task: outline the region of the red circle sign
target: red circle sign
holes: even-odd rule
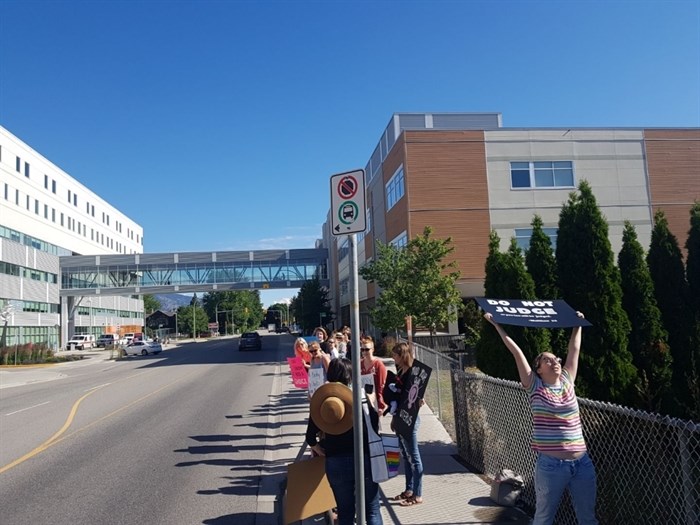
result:
[[[358,183],[356,179],[352,176],[344,176],[339,182],[337,188],[338,195],[344,199],[349,199],[355,196],[357,192],[358,188]]]

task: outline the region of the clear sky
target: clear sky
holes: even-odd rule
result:
[[[236,1],[212,0],[148,1],[0,0],[0,124],[145,228],[145,252],[243,250],[314,247],[330,204],[329,176],[365,166],[393,112],[502,112],[505,127],[700,127],[700,4],[698,0],[332,1]],[[266,305],[294,294],[288,291],[262,292]]]

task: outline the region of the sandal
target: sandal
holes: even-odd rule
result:
[[[406,499],[399,504],[402,506],[411,506],[420,504],[424,503],[422,498],[418,499],[418,498],[414,496],[410,496],[410,497]]]
[[[412,492],[410,491],[404,491],[398,495],[390,499],[393,501],[403,501],[411,498],[412,496]]]

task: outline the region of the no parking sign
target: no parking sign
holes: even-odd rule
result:
[[[333,175],[330,180],[331,198],[331,205],[332,235],[342,235],[363,232],[366,228],[365,185],[365,173],[362,169]]]

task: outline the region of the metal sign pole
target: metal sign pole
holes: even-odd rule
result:
[[[350,260],[351,302],[350,306],[351,328],[351,351],[353,378],[353,405],[354,439],[355,495],[357,524],[362,525],[366,524],[365,511],[364,455],[363,438],[363,422],[360,352],[360,329],[359,306],[358,275],[357,245],[356,234],[352,233],[349,237],[351,253]]]
[[[360,330],[358,276],[357,243],[356,233],[366,231],[365,172],[361,169],[334,175],[330,178],[331,210],[331,234],[335,236],[348,235],[350,247],[350,266],[349,270],[351,301],[350,306],[351,341],[350,346],[352,361],[353,419],[356,521],[356,525],[365,525],[366,521],[365,513],[364,474],[363,420],[360,354]]]

